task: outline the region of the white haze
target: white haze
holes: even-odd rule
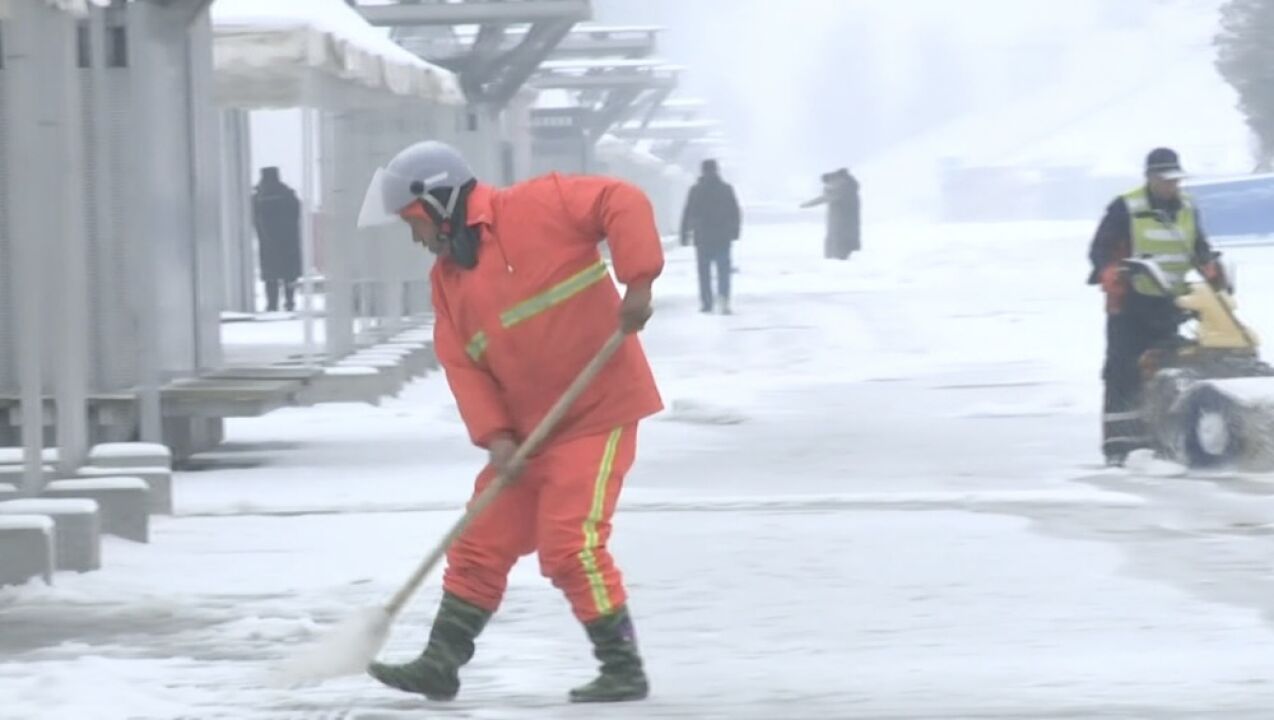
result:
[[[730,0],[594,0],[598,22],[663,25],[660,54],[687,68],[679,93],[705,97],[735,143],[726,166],[755,202],[787,202],[816,191],[818,173],[847,164],[864,179],[864,193],[874,193],[876,209],[910,213],[935,201],[935,172],[943,158],[976,165],[1076,165],[1100,174],[1135,174],[1145,151],[1156,144],[1173,144],[1196,171],[1231,172],[1249,169],[1249,141],[1233,92],[1213,69],[1218,0],[966,0]]]

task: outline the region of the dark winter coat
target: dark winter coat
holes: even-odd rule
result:
[[[861,224],[860,211],[859,185],[856,179],[845,169],[823,175],[824,190],[821,196],[805,203],[800,207],[809,208],[824,204],[828,205],[827,220],[827,230],[824,252],[826,258],[847,259],[852,253],[861,249],[860,228]]]
[[[261,278],[265,280],[277,280],[294,281],[301,276],[301,228],[300,224],[301,204],[294,191],[282,182],[274,183],[264,181],[257,186],[252,200],[254,223],[257,235]]]
[[[741,226],[741,212],[733,187],[716,175],[703,175],[690,190],[684,207],[680,233],[682,244],[688,244],[692,240],[696,246],[707,248],[718,248],[740,238]]]
[[[861,250],[859,184],[852,175],[845,174],[835,176],[825,189],[828,207],[827,226],[827,237],[825,241],[825,256],[830,258],[847,259],[851,253]]]

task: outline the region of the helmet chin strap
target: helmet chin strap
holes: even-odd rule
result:
[[[477,235],[467,227],[462,219],[457,218],[456,210],[463,195],[468,195],[463,186],[458,188],[452,188],[445,206],[434,196],[427,192],[417,194],[437,226],[441,238],[451,245],[451,259],[463,267],[471,269],[477,265]]]

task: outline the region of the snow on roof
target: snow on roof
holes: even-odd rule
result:
[[[579,103],[572,92],[564,89],[541,89],[534,103],[534,107],[538,109],[555,109],[574,108],[579,107]]]
[[[661,169],[667,164],[647,150],[641,149],[631,142],[620,139],[608,133],[601,136],[595,146],[595,150],[599,158],[606,160],[624,160],[638,166],[655,169]]]
[[[421,97],[452,106],[465,103],[455,74],[421,59],[392,41],[384,30],[371,26],[358,12],[340,0],[217,0],[211,9],[214,28],[214,57],[219,101],[229,105],[253,108],[322,105],[322,99],[314,95],[312,77],[343,80],[366,89],[404,97]]]
[[[540,65],[540,69],[549,71],[560,70],[630,69],[642,69],[663,70],[684,69],[684,67],[672,64],[662,59],[617,59],[579,58],[543,61]]]
[[[86,14],[90,6],[106,7],[110,5],[110,0],[43,0],[46,4],[55,8],[78,15],[82,15]],[[9,4],[10,0],[0,0],[0,18],[6,18],[9,14]]]
[[[110,5],[110,0],[45,0],[45,3],[62,10],[80,14],[86,14],[90,5],[95,5],[99,7],[106,7]]]

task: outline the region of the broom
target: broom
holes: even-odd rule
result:
[[[622,331],[613,334],[518,448],[508,464],[511,471],[502,473],[479,494],[440,542],[423,560],[408,580],[384,606],[364,609],[339,624],[316,642],[290,657],[274,675],[274,684],[290,687],[363,672],[380,651],[397,616],[452,544],[481,512],[493,502],[498,495],[516,479],[516,474],[528,457],[538,449],[623,343],[626,336]]]

